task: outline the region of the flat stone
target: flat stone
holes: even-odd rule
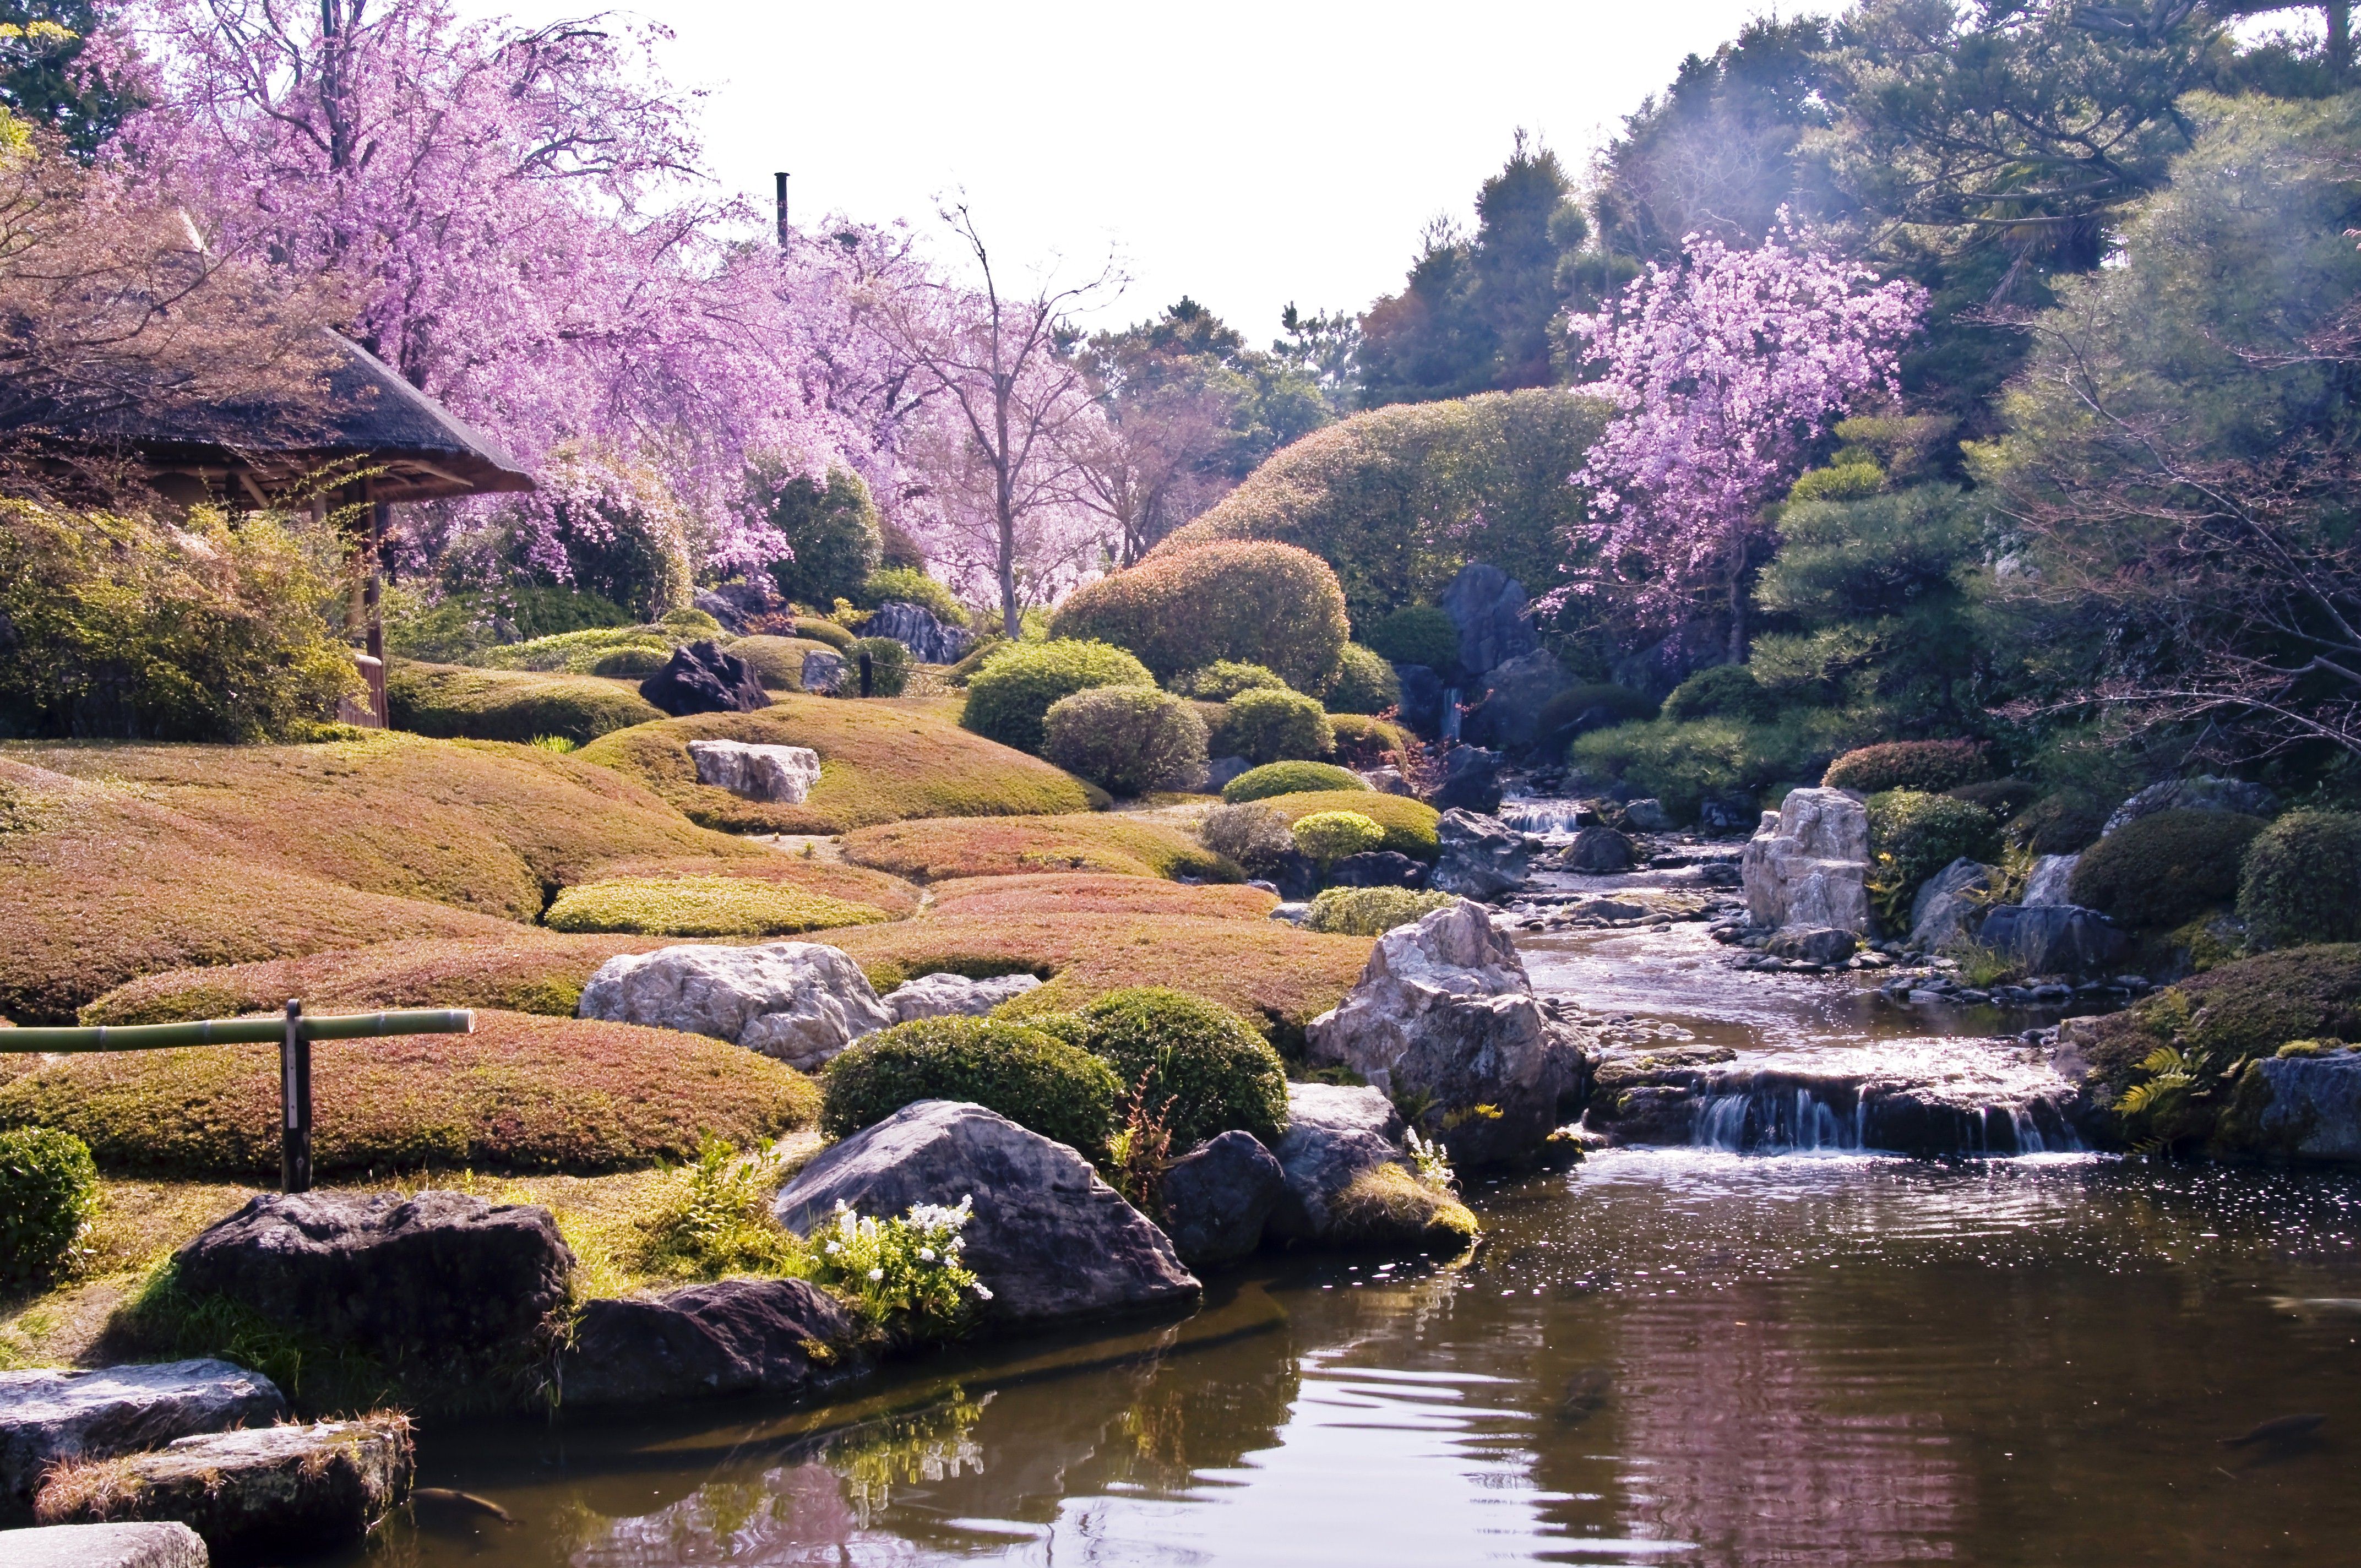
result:
[[[50,1475],[38,1497],[37,1512],[46,1524],[175,1520],[196,1531],[214,1559],[250,1562],[291,1553],[307,1555],[358,1541],[409,1490],[412,1469],[412,1445],[407,1420],[391,1416],[302,1425],[271,1426],[185,1437],[159,1450],[63,1467]]]
[[[1472,899],[1489,899],[1514,889],[1523,882],[1530,867],[1532,841],[1494,817],[1456,808],[1444,811],[1435,828],[1441,853],[1427,883],[1436,890]]]
[[[1168,1232],[1181,1260],[1192,1267],[1232,1261],[1249,1255],[1259,1246],[1267,1220],[1287,1188],[1285,1174],[1277,1158],[1250,1133],[1232,1129],[1205,1143],[1169,1166],[1159,1189]]]
[[[1865,877],[1868,870],[1868,830],[1865,807],[1859,799],[1841,790],[1817,788],[1791,790],[1778,813],[1764,812],[1760,827],[1742,852],[1741,873],[1753,924],[1772,927],[1794,925],[1867,932],[1871,926]]]
[[[785,941],[752,947],[675,946],[645,954],[619,956],[601,965],[586,986],[577,1008],[580,1016],[708,1035],[738,1043],[806,1071],[817,1070],[855,1039],[895,1023],[856,963],[840,950],[816,943]]]
[[[185,1525],[177,1522],[40,1526],[11,1530],[0,1536],[0,1562],[11,1568],[209,1568],[210,1558],[202,1538]]]
[[[1287,901],[1276,905],[1268,913],[1268,918],[1293,924],[1300,924],[1309,916],[1312,906],[1309,902],[1298,901]]]
[[[62,1461],[107,1458],[167,1443],[180,1437],[276,1420],[286,1413],[286,1400],[271,1380],[225,1360],[196,1359],[84,1371],[55,1369],[0,1372],[0,1522],[30,1522],[33,1496],[45,1471]]]
[[[1038,988],[1043,983],[1037,976],[1022,973],[976,980],[949,972],[935,972],[912,979],[880,999],[881,1004],[897,1024],[922,1018],[956,1015],[984,1015],[1007,1000]]]
[[[839,1201],[865,1216],[900,1216],[915,1204],[953,1205],[972,1197],[975,1207],[965,1231],[964,1262],[993,1293],[983,1316],[999,1326],[1032,1328],[1104,1316],[1185,1306],[1197,1299],[1202,1287],[1182,1266],[1166,1234],[1104,1183],[1081,1154],[972,1102],[918,1102],[824,1150],[779,1193],[774,1211],[782,1223],[801,1234],[833,1222]]]
[[[657,1296],[596,1299],[585,1304],[560,1366],[561,1409],[634,1405],[655,1406],[687,1399],[758,1394],[772,1397],[812,1397],[866,1371],[869,1363],[857,1348],[858,1326],[850,1310],[829,1293],[802,1279],[739,1278],[682,1288]]]
[[[707,640],[675,649],[665,666],[642,682],[639,690],[645,699],[666,713],[677,717],[708,712],[751,711],[768,707],[772,702],[753,667]]]
[[[1357,771],[1356,774],[1375,792],[1403,797],[1412,797],[1415,793],[1398,769],[1389,765]]]
[[[724,740],[689,740],[687,747],[700,784],[721,788],[745,798],[774,803],[802,804],[819,779],[822,767],[817,752],[808,748],[781,745],[753,744]]]

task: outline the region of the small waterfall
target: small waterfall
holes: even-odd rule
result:
[[[1462,688],[1451,687],[1444,690],[1439,723],[1439,738],[1445,745],[1458,741],[1461,736],[1462,713],[1461,707]]]
[[[1505,802],[1499,815],[1504,825],[1521,832],[1536,835],[1558,834],[1570,835],[1578,831],[1582,824],[1577,819],[1587,813],[1580,802],[1537,799]]]
[[[1690,1142],[1692,1146],[1759,1154],[1855,1151],[1863,1148],[1863,1104],[1856,1096],[1849,1108],[1807,1085],[1792,1088],[1758,1088],[1701,1094],[1698,1102]]]
[[[1882,1075],[1857,1076],[1815,1072],[1722,1070],[1665,1074],[1644,1092],[1623,1099],[1624,1113],[1607,1117],[1603,1129],[1619,1142],[1662,1146],[1668,1144],[1756,1155],[1880,1151],[1922,1157],[1999,1157],[2078,1150],[2082,1146],[2067,1115],[2070,1093],[2061,1082],[1918,1081]]]

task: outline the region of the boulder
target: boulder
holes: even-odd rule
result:
[[[1497,752],[1477,746],[1456,746],[1446,751],[1443,762],[1443,782],[1427,801],[1439,811],[1457,809],[1488,814],[1498,811],[1504,793],[1499,776],[1500,758]]]
[[[2322,1041],[2288,1047],[2288,1053],[2249,1061],[2236,1084],[2232,1105],[2224,1117],[2217,1146],[2226,1153],[2352,1163],[2361,1162],[2361,1047]]]
[[[1471,899],[1490,899],[1521,885],[1529,868],[1533,842],[1494,817],[1455,808],[1444,811],[1436,827],[1441,854],[1428,880],[1434,889]]]
[[[800,688],[807,694],[834,696],[842,694],[857,678],[842,654],[830,650],[810,650],[806,652],[798,676]]]
[[[1206,793],[1218,794],[1231,782],[1252,768],[1254,764],[1246,758],[1240,756],[1227,756],[1210,760],[1206,765],[1204,788]]]
[[[1788,926],[1773,933],[1763,950],[1777,958],[1831,967],[1847,962],[1860,948],[1856,933],[1843,928],[1826,927]]]
[[[1315,1245],[1454,1249],[1466,1244],[1470,1234],[1450,1222],[1457,1206],[1447,1195],[1418,1180],[1407,1146],[1407,1129],[1392,1103],[1378,1089],[1311,1083],[1289,1084],[1289,1129],[1273,1151],[1285,1182],[1264,1229],[1269,1239]]]
[[[1460,665],[1469,676],[1480,676],[1538,649],[1539,638],[1522,586],[1493,565],[1473,561],[1462,568],[1437,601],[1460,632]]]
[[[2051,906],[2070,904],[2068,890],[2071,876],[2081,858],[2080,853],[2068,855],[2048,855],[2038,857],[2030,868],[2021,902],[2025,906]]]
[[[1330,869],[1327,879],[1332,885],[1343,887],[1398,887],[1416,889],[1425,886],[1430,869],[1421,861],[1396,851],[1365,851],[1339,860]]]
[[[849,1309],[823,1288],[799,1279],[737,1278],[678,1288],[655,1296],[588,1301],[558,1367],[562,1409],[633,1405],[658,1406],[692,1398],[757,1395],[775,1398],[813,1396],[867,1370],[866,1359],[856,1350],[861,1330]]]
[[[1806,788],[1790,791],[1778,813],[1764,812],[1758,831],[1746,846],[1741,864],[1752,922],[1758,927],[1808,926],[1867,933],[1871,924],[1865,883],[1868,868],[1868,824],[1862,801],[1839,789]]]
[[[1357,774],[1374,792],[1404,797],[1414,796],[1414,792],[1398,768],[1389,765],[1373,769],[1357,771]]]
[[[1675,825],[1671,817],[1659,801],[1652,797],[1643,797],[1624,803],[1621,813],[1625,825],[1633,831],[1652,833],[1671,831]]]
[[[840,950],[815,943],[784,941],[746,948],[674,946],[645,954],[619,956],[601,965],[585,988],[577,1010],[580,1016],[703,1034],[738,1043],[809,1072],[823,1065],[855,1039],[895,1023],[855,962]]]
[[[208,1568],[210,1558],[203,1540],[183,1523],[143,1523],[56,1526],[14,1530],[5,1536],[5,1560],[10,1568]]]
[[[1523,754],[1540,741],[1540,716],[1544,705],[1574,684],[1554,652],[1537,648],[1500,663],[1483,676],[1480,704],[1466,719],[1470,738],[1498,749]]]
[[[896,1024],[928,1017],[987,1014],[1003,1002],[1038,988],[1043,982],[1027,972],[978,981],[950,972],[936,972],[910,980],[881,998],[881,1004]]]
[[[1299,925],[1309,916],[1312,906],[1310,903],[1300,901],[1284,901],[1273,906],[1268,912],[1267,918]]]
[[[993,1293],[984,1309],[986,1320],[1005,1327],[1033,1328],[1104,1316],[1185,1306],[1196,1301],[1202,1288],[1181,1265],[1167,1235],[1104,1182],[1081,1154],[972,1103],[924,1100],[833,1146],[814,1158],[778,1195],[774,1211],[782,1223],[802,1234],[833,1221],[839,1202],[865,1216],[899,1216],[916,1203],[954,1205],[972,1196],[975,1209],[965,1229],[963,1260]]]
[[[922,607],[901,601],[889,601],[880,605],[860,629],[864,636],[889,638],[902,643],[915,660],[925,663],[944,664],[954,663],[967,653],[973,643],[973,634],[966,629],[948,624]]]
[[[1442,731],[1445,688],[1439,673],[1426,665],[1396,663],[1393,667],[1400,689],[1397,709],[1400,721],[1421,736],[1431,740],[1438,738]]]
[[[1288,1186],[1279,1160],[1252,1134],[1233,1129],[1205,1143],[1170,1165],[1160,1181],[1159,1193],[1167,1231],[1180,1259],[1191,1267],[1236,1260],[1253,1253],[1260,1244],[1266,1222]]]
[[[732,636],[748,634],[754,619],[784,609],[785,604],[766,576],[745,580],[737,580],[697,591],[692,598],[692,607],[711,616]]]
[[[686,744],[700,784],[725,789],[746,799],[788,804],[803,804],[820,777],[821,764],[817,752],[806,747],[748,743],[724,740],[695,740]]]
[[[2173,809],[2223,812],[2266,817],[2277,815],[2281,806],[2275,793],[2257,784],[2210,775],[2191,779],[2164,782],[2139,791],[2118,806],[2103,825],[2103,838],[2144,817]]]
[[[1323,885],[1323,875],[1318,863],[1298,850],[1290,849],[1275,858],[1264,867],[1268,878],[1284,900],[1305,901],[1314,896]]]
[[[2111,970],[2128,946],[2126,935],[2098,911],[2073,905],[2026,906],[2004,905],[1991,907],[1977,936],[1982,945],[2007,955],[2026,974],[2091,975]]]
[[[1993,868],[1965,856],[1949,864],[1922,884],[1914,896],[1908,943],[1923,951],[1937,951],[1973,935],[1985,908],[1973,895],[1988,891]]]
[[[29,1521],[34,1495],[45,1472],[63,1461],[108,1458],[164,1444],[184,1436],[274,1421],[286,1414],[286,1400],[271,1380],[224,1360],[198,1359],[84,1371],[53,1370],[0,1372],[0,1523]]]
[[[180,1438],[160,1450],[63,1466],[50,1474],[37,1497],[36,1514],[46,1524],[176,1520],[196,1532],[215,1560],[250,1562],[291,1554],[307,1555],[357,1542],[408,1493],[412,1473],[412,1445],[408,1420],[396,1414],[344,1421],[263,1427]]]
[[[770,706],[771,700],[752,666],[707,640],[675,649],[664,667],[643,680],[639,688],[642,696],[660,710],[675,717],[711,712],[756,710]]]
[[[1345,1065],[1393,1100],[1420,1103],[1422,1120],[1458,1163],[1477,1167],[1529,1156],[1554,1130],[1568,1069],[1549,1033],[1515,945],[1479,905],[1463,899],[1378,937],[1360,980],[1339,1005],[1308,1025],[1308,1054],[1314,1062]]]
[[[1638,863],[1632,841],[1618,830],[1601,826],[1583,828],[1561,856],[1561,865],[1567,870],[1599,874],[1610,874],[1630,872]]]

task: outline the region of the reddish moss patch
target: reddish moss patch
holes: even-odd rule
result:
[[[844,836],[841,850],[849,861],[922,881],[1078,871],[1144,877],[1190,874],[1219,880],[1239,880],[1239,870],[1202,848],[1189,833],[1161,824],[1104,815],[1070,815],[1032,818],[936,818],[867,828]]]
[[[900,919],[917,912],[922,899],[921,890],[908,882],[883,872],[834,861],[805,858],[788,851],[774,851],[765,856],[717,861],[695,859],[653,859],[622,862],[602,871],[601,879],[628,877],[720,876],[756,879],[876,908]]]
[[[1041,874],[961,879],[935,883],[933,890],[935,913],[977,918],[996,915],[1170,915],[1266,921],[1278,898],[1260,889],[1236,884],[1188,885],[1131,875],[1073,873]]]

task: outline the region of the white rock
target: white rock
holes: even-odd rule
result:
[[[2080,854],[2048,855],[2037,858],[2030,871],[2021,902],[2024,906],[2058,906],[2070,904],[2068,890],[2071,876],[2081,858]]]
[[[723,788],[745,798],[785,804],[803,804],[820,777],[820,762],[815,751],[803,747],[747,743],[725,740],[698,740],[688,742],[687,750],[696,766],[699,784]]]
[[[1860,800],[1840,789],[1807,788],[1790,792],[1778,813],[1764,813],[1760,828],[1744,850],[1741,868],[1752,919],[1757,927],[1795,925],[1868,932],[1871,921],[1865,883],[1868,866],[1868,829],[1865,807]]]
[[[11,1530],[0,1538],[0,1560],[12,1568],[206,1568],[211,1559],[203,1540],[185,1524],[174,1521],[51,1526]]]
[[[0,1521],[28,1519],[33,1494],[46,1470],[63,1460],[107,1458],[166,1444],[180,1437],[274,1420],[285,1413],[285,1400],[270,1380],[224,1360],[200,1359],[82,1371],[42,1370],[0,1373]]]
[[[579,1016],[710,1035],[782,1059],[803,1071],[816,1070],[857,1038],[895,1023],[855,962],[839,949],[814,943],[778,942],[750,948],[680,946],[611,959],[595,972],[580,998]]]
[[[983,1015],[1006,1000],[1038,988],[1043,982],[1031,974],[1013,974],[980,981],[948,972],[936,972],[912,979],[882,998],[882,1004],[898,1024],[917,1019],[953,1015]]]

